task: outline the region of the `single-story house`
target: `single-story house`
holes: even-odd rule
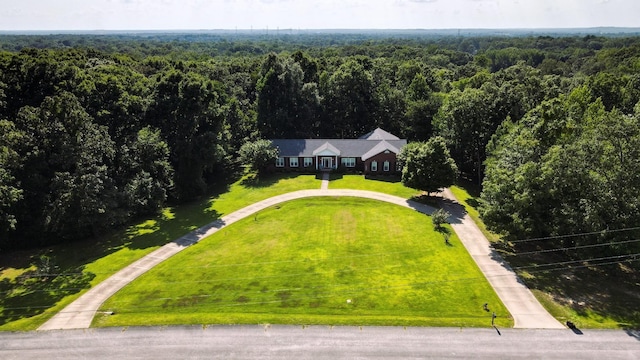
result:
[[[388,174],[398,172],[397,156],[407,143],[406,139],[402,139],[381,129],[377,128],[373,131],[364,135],[357,139],[275,139],[271,140],[273,144],[279,151],[279,156],[275,164],[275,169],[309,171],[334,170],[339,168],[345,171],[362,172],[366,174]]]

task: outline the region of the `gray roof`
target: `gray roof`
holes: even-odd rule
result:
[[[313,151],[313,155],[317,155],[325,151],[327,151],[331,153],[339,156],[341,154],[340,150],[328,142],[325,142],[324,144]]]
[[[388,150],[396,154],[397,154],[401,151],[398,148],[392,145],[388,142],[384,140],[382,140],[375,146],[370,150],[366,153],[362,155],[362,160],[366,160],[370,158],[387,150]]]
[[[408,142],[404,139],[400,139],[393,135],[379,128],[357,139],[275,139],[271,140],[274,145],[279,151],[279,156],[286,157],[313,157],[324,150],[329,150],[333,153],[337,153],[340,157],[352,157],[361,158],[365,160],[386,150],[389,150],[397,154]]]
[[[380,128],[376,128],[376,129],[360,137],[359,139],[372,140],[400,140],[398,137]]]
[[[276,139],[272,141],[275,147],[279,149],[279,155],[283,157],[314,157],[317,150],[327,143],[337,150],[341,157],[355,157],[362,158],[366,153],[371,157],[387,149],[397,153],[407,144],[406,140],[372,140],[350,139]],[[372,150],[380,148],[383,143],[390,145],[389,147],[385,146],[378,152],[374,154],[370,154]],[[394,147],[397,151],[393,151]]]

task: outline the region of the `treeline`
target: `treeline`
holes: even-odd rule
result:
[[[11,51],[0,53],[0,241],[2,248],[32,246],[91,237],[104,229],[122,225],[134,217],[158,212],[169,201],[185,201],[206,194],[211,187],[225,183],[238,167],[238,149],[249,140],[296,137],[355,137],[379,127],[412,141],[426,141],[436,134],[444,137],[463,176],[485,185],[486,213],[492,227],[516,237],[551,235],[583,230],[562,225],[531,228],[538,222],[532,217],[527,226],[515,227],[508,204],[519,194],[498,187],[521,165],[516,160],[506,168],[500,156],[519,153],[508,148],[517,128],[530,127],[552,108],[577,97],[592,111],[579,113],[586,117],[595,112],[631,127],[637,118],[640,89],[640,42],[638,38],[574,37],[471,38],[445,37],[430,39],[364,39],[336,45],[313,36],[309,42],[276,40],[235,42],[215,41],[183,41],[126,37],[75,36],[69,37],[0,37],[2,47]],[[575,111],[552,111],[557,132],[571,132],[571,136],[539,137],[546,147],[517,149],[523,152],[532,151],[540,159],[561,140],[573,145],[579,138],[578,124],[595,123],[575,118]],[[630,178],[622,177],[608,185],[633,190]],[[640,216],[625,209],[625,225],[640,220]],[[552,189],[532,183],[530,193],[545,193]],[[42,41],[42,46],[22,47],[35,39]],[[610,156],[615,152],[602,152],[602,164]],[[615,217],[606,219],[612,228],[616,223]],[[576,189],[575,203],[583,196]],[[534,216],[523,210],[518,216]],[[548,211],[542,205],[536,211]]]

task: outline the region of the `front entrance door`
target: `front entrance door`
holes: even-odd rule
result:
[[[325,169],[329,169],[333,168],[333,158],[331,157],[322,157],[321,160],[322,168]]]

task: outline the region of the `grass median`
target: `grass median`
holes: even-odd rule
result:
[[[443,234],[434,230],[430,217],[402,207],[365,199],[331,197],[296,200],[272,207],[224,229],[162,263],[123,289],[105,303],[102,310],[114,311],[114,315],[97,316],[94,326],[164,325],[169,324],[246,324],[278,323],[287,324],[469,326],[491,326],[491,315],[481,307],[486,302],[498,316],[497,325],[512,326],[507,312],[465,249],[452,233],[449,246],[445,243]]]

